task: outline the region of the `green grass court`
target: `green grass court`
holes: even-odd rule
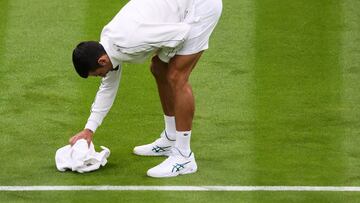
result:
[[[133,155],[132,150],[134,146],[152,141],[163,129],[162,113],[155,83],[149,70],[149,63],[134,65],[125,63],[120,88],[114,106],[95,135],[94,144],[108,146],[112,153],[105,168],[89,174],[63,173],[56,171],[54,159],[56,149],[66,144],[69,138],[84,127],[101,78],[81,79],[73,69],[71,59],[72,48],[81,40],[98,40],[102,28],[126,2],[125,0],[80,0],[76,1],[68,0],[0,0],[0,186],[65,185],[172,185],[309,186],[360,186],[360,0],[295,0],[223,0],[223,15],[211,39],[210,48],[204,55],[192,75],[191,80],[196,99],[196,109],[191,148],[195,152],[199,170],[197,174],[168,179],[155,179],[146,177],[146,170],[164,160],[158,157],[146,158]],[[0,202],[216,202],[360,202],[360,192],[185,192],[143,191],[71,191],[7,192],[1,191]]]

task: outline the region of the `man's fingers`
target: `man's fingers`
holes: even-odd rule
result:
[[[87,134],[83,133],[78,133],[78,134],[74,136],[69,139],[69,143],[70,143],[72,147],[78,140],[83,139],[85,139],[88,143],[89,147],[92,141],[92,136],[90,135],[89,137]]]
[[[71,137],[69,140],[69,143],[72,145],[74,138],[75,137]]]
[[[75,142],[75,138],[71,138],[70,143],[71,147],[72,146],[74,145],[76,141]]]
[[[71,146],[75,144],[77,141],[78,139],[79,141],[79,137],[77,136],[73,136],[75,137],[70,138],[70,142]]]

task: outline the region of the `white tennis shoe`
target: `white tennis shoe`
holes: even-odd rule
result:
[[[133,149],[133,153],[137,155],[144,156],[169,156],[171,152],[172,147],[175,145],[175,140],[170,140],[167,135],[165,130],[161,133],[160,138],[159,138],[153,142],[152,143],[140,146],[137,146]]]
[[[171,151],[172,151],[171,155],[164,161],[158,165],[148,170],[147,173],[148,176],[157,178],[174,177],[179,175],[195,173],[197,170],[197,165],[195,161],[194,153],[191,152],[189,156],[185,156],[181,154],[181,153],[177,148],[173,147]]]

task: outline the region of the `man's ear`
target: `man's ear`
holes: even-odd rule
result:
[[[107,59],[106,55],[102,55],[98,60],[98,64],[102,66],[105,66],[107,63]]]

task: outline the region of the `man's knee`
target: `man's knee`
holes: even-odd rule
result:
[[[168,64],[162,61],[157,57],[159,56],[154,56],[151,61],[150,70],[154,77],[158,79],[163,78],[165,79],[167,74],[167,69]]]
[[[199,54],[190,55],[186,55],[182,56],[183,55],[178,55],[171,59],[169,63],[169,70],[166,77],[169,83],[174,90],[174,88],[176,89],[181,88],[188,84],[188,80],[192,71],[201,55],[201,53],[197,53]]]
[[[166,78],[172,89],[176,89],[175,90],[183,87],[187,82],[187,78],[184,72],[175,69],[171,69],[166,76]]]

